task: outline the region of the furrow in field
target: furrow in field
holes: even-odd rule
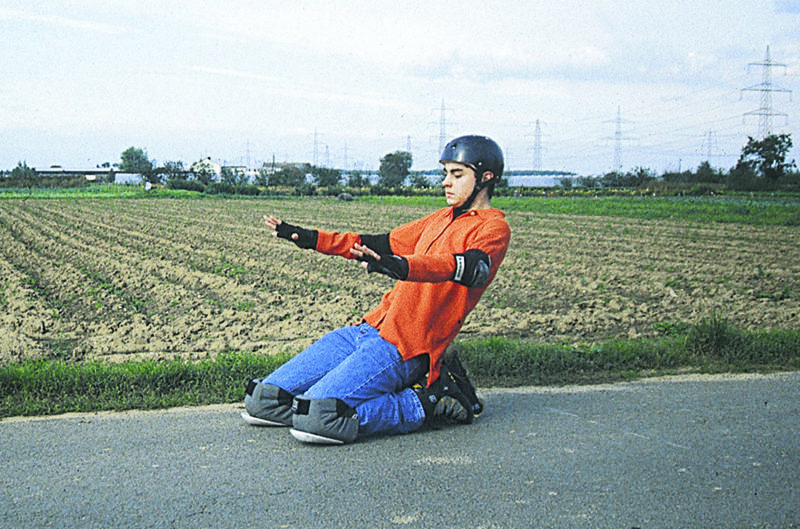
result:
[[[44,357],[50,354],[49,344],[57,337],[65,333],[64,322],[55,309],[51,307],[40,291],[36,279],[15,266],[5,255],[0,255],[0,363],[23,360],[27,358]],[[0,230],[0,244],[6,253],[18,249],[14,241],[9,239],[9,230]]]
[[[36,314],[57,305],[61,337],[82,354],[119,358],[169,355],[198,356],[232,349],[264,351],[297,350],[328,330],[355,321],[377,303],[393,282],[378,274],[365,275],[357,263],[323,256],[269,236],[260,217],[266,212],[305,227],[378,234],[431,212],[436,208],[350,203],[319,200],[83,200],[11,201],[0,203],[0,221],[3,231],[0,272],[37,284],[33,291],[15,293],[34,304]],[[691,224],[675,219],[657,221],[510,212],[506,215],[512,230],[512,243],[499,275],[465,325],[463,336],[510,335],[556,342],[590,342],[625,337],[656,336],[675,322],[692,323],[716,310],[735,325],[754,328],[795,326],[800,305],[800,232],[797,228]],[[7,311],[23,322],[16,309]]]
[[[40,211],[34,216],[21,210],[19,218],[36,224],[42,236],[28,235],[31,240],[37,238],[55,241],[49,246],[58,262],[76,262],[92,276],[99,277],[114,291],[128,293],[128,298],[136,297],[135,311],[127,316],[116,315],[117,326],[111,327],[103,320],[89,326],[80,347],[88,354],[119,355],[150,353],[205,354],[230,349],[250,350],[284,348],[298,341],[306,342],[315,337],[319,327],[346,324],[354,315],[346,311],[343,296],[317,300],[282,292],[275,293],[241,285],[217,275],[189,271],[164,259],[153,259],[115,248],[73,227],[86,225],[73,215],[72,228],[57,229],[66,224],[60,215]]]

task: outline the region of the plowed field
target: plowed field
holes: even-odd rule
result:
[[[193,200],[66,199],[62,200],[0,200],[0,362],[36,357],[132,359],[157,356],[195,358],[230,350],[264,352],[297,351],[330,329],[353,322],[376,304],[393,283],[383,276],[365,274],[357,263],[301,250],[269,235],[260,218],[267,212],[301,225],[331,230],[378,233],[431,212],[432,208],[325,200]],[[497,335],[528,338],[543,342],[590,343],[622,337],[653,337],[716,312],[736,326],[750,329],[797,327],[800,304],[800,227],[758,227],[729,224],[701,225],[678,220],[663,221],[509,212],[507,217],[513,231],[510,250],[497,278],[462,330],[461,338]]]

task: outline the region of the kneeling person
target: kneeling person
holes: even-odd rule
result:
[[[496,274],[508,248],[511,233],[502,211],[490,207],[493,189],[503,170],[503,153],[494,141],[484,136],[463,136],[448,142],[439,161],[444,167],[443,186],[448,207],[380,235],[328,232],[294,226],[272,216],[265,216],[265,222],[275,235],[303,248],[360,261],[366,271],[384,274],[398,281],[377,307],[365,315],[360,324],[330,332],[262,380],[250,381],[242,416],[252,424],[267,426],[290,426],[292,434],[301,441],[343,444],[367,435],[409,433],[425,424],[442,422],[469,423],[483,409],[458,359],[444,361],[442,356]]]

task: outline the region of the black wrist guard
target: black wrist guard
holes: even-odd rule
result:
[[[490,273],[491,264],[491,260],[488,254],[480,250],[472,249],[463,253],[454,255],[456,267],[453,279],[453,281],[469,288],[478,288],[484,286],[488,281]]]
[[[383,274],[393,279],[400,280],[407,280],[410,267],[406,258],[394,255],[379,254],[381,259],[375,259],[366,255],[359,259],[360,260],[368,263],[367,271],[370,273],[375,272]]]
[[[318,231],[302,228],[282,221],[276,228],[277,234],[278,237],[288,240],[303,249],[316,249],[318,237]],[[296,241],[292,236],[297,233],[297,237]]]

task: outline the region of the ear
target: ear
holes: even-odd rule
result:
[[[495,174],[490,171],[485,171],[482,176],[482,180],[481,178],[482,183],[486,183],[495,178]]]

